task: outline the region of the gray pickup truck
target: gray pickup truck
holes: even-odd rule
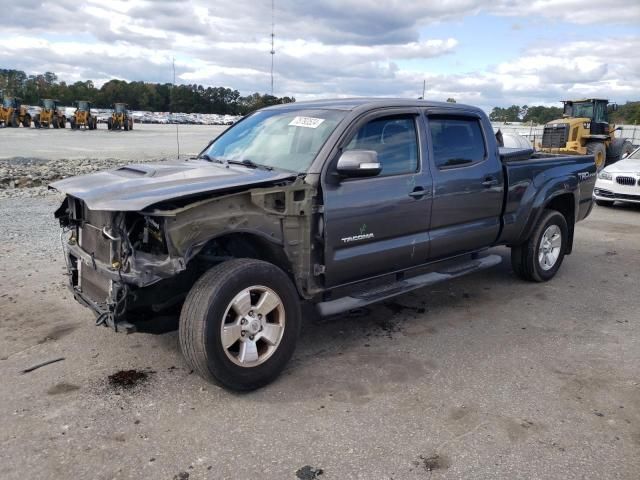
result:
[[[502,257],[486,251],[497,244],[510,246],[513,269],[524,280],[549,281],[572,249],[575,223],[590,214],[596,170],[593,156],[560,156],[501,150],[486,114],[477,108],[457,104],[387,99],[346,99],[281,105],[254,112],[218,136],[194,159],[154,164],[138,164],[56,182],[51,187],[67,195],[55,215],[61,223],[71,289],[76,299],[96,312],[97,323],[128,332],[168,311],[179,312],[179,341],[188,365],[205,378],[230,389],[249,390],[265,385],[278,375],[292,355],[301,324],[303,302],[314,305],[321,315],[334,315],[416,289],[496,265]]]

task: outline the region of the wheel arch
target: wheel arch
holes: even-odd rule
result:
[[[247,230],[223,233],[209,238],[199,245],[191,248],[188,263],[201,260],[214,260],[224,261],[239,258],[248,258],[265,261],[276,266],[285,272],[296,286],[299,294],[303,297],[303,291],[300,284],[297,280],[292,261],[287,254],[281,242],[260,232]]]
[[[567,222],[569,236],[566,249],[566,255],[572,252],[575,222],[577,217],[577,209],[579,204],[576,200],[577,188],[572,191],[565,188],[560,188],[550,194],[548,192],[540,192],[541,200],[537,202],[533,208],[533,211],[525,228],[519,238],[518,242],[514,242],[513,245],[517,245],[523,243],[530,237],[543,214],[545,210],[550,209],[556,210],[564,216]],[[543,198],[545,194],[548,198]]]
[[[567,192],[565,193],[559,193],[548,200],[540,214],[547,209],[552,209],[558,211],[564,216],[567,223],[568,237],[566,247],[566,254],[572,253],[576,212],[576,205],[575,196],[571,193]]]

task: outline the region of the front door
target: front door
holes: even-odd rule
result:
[[[376,150],[382,170],[378,176],[366,178],[338,178],[335,174],[335,160],[327,175],[328,180],[324,186],[324,197],[326,286],[335,286],[378,274],[388,273],[426,262],[429,254],[429,222],[431,211],[431,194],[432,186],[428,166],[420,147],[424,142],[424,131],[419,127],[421,120],[417,112],[412,111],[407,113],[375,114],[360,120],[340,151],[353,150]]]

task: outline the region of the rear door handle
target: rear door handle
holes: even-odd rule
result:
[[[429,195],[429,192],[422,187],[415,187],[413,191],[408,194],[410,196],[414,198],[421,198]]]
[[[487,188],[489,188],[498,185],[498,179],[492,176],[487,176],[482,183],[483,186]]]

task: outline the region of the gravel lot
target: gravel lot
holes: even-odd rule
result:
[[[506,260],[495,269],[418,291],[339,319],[307,319],[294,359],[281,379],[257,392],[240,395],[221,390],[192,375],[180,356],[176,333],[124,335],[93,326],[93,315],[72,300],[67,292],[57,226],[51,216],[59,201],[53,193],[41,198],[0,198],[1,261],[0,266],[0,419],[0,479],[48,478],[267,479],[417,479],[436,478],[513,479],[637,479],[640,471],[640,295],[640,207],[597,208],[577,229],[575,249],[552,282],[532,285],[516,279],[510,269],[507,249],[495,249]],[[132,386],[118,385],[113,374],[132,369],[147,375]],[[22,375],[23,368],[61,356],[64,360]]]

